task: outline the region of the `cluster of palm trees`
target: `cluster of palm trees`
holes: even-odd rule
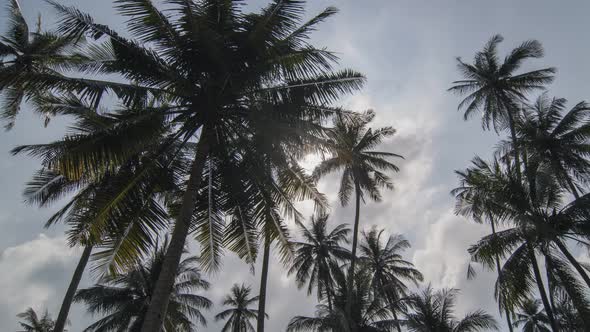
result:
[[[414,293],[406,283],[417,285],[423,275],[400,255],[410,244],[402,237],[375,228],[362,233],[360,225],[360,206],[368,200],[381,201],[381,190],[394,188],[388,173],[399,171],[393,160],[401,155],[373,150],[396,132],[392,127],[369,128],[375,112],[358,113],[335,106],[341,96],[360,90],[366,78],[351,69],[337,70],[338,57],[331,51],[311,45],[308,35],[338,10],[330,7],[304,22],[304,0],[276,0],[256,13],[246,13],[240,0],[167,0],[161,9],[150,0],[117,0],[116,9],[127,21],[127,31],[119,33],[80,10],[49,0],[59,17],[55,31],[30,30],[17,0],[9,0],[9,28],[0,41],[0,91],[3,100],[2,117],[10,130],[23,104],[43,117],[46,126],[53,117],[66,117],[70,124],[62,139],[14,148],[13,154],[27,154],[40,160],[41,166],[23,192],[28,203],[43,207],[58,203],[63,204],[45,225],[66,224],[69,245],[84,248],[55,322],[46,314],[40,319],[32,309],[22,314],[24,330],[64,332],[72,302],[85,303],[90,313],[100,316],[86,331],[192,331],[207,322],[202,313],[213,305],[201,292],[210,286],[202,274],[220,270],[224,253],[233,252],[253,267],[261,259],[260,292],[256,297],[247,285],[235,285],[222,303],[226,308],[214,318],[225,322],[223,331],[264,331],[271,248],[310,295],[315,291],[319,302],[315,317],[296,316],[289,322],[288,331],[415,331],[478,331],[497,328],[492,316],[477,310],[458,320],[453,312],[456,290],[425,290]],[[584,245],[585,223],[590,212],[583,191],[587,175],[587,106],[582,102],[561,118],[565,100],[541,97],[535,105],[526,106],[525,94],[552,81],[553,68],[514,75],[524,60],[543,55],[538,42],[526,42],[499,64],[496,53],[497,36],[477,56],[473,65],[458,61],[465,78],[451,89],[469,95],[459,107],[466,107],[466,116],[483,109],[485,128],[510,129],[511,140],[503,143],[492,165],[478,159],[473,168],[461,173],[463,185],[457,190],[458,212],[491,222],[493,233],[470,248],[474,261],[498,270],[497,296],[508,320],[533,292],[533,285],[537,284],[547,319],[554,331],[564,324],[558,316],[575,315],[567,322],[585,324],[586,301],[584,290],[590,283],[583,264],[576,261],[568,248],[572,240]],[[338,198],[344,207],[354,198],[355,214],[352,230],[341,224],[329,230],[327,198],[315,187],[318,180],[335,171],[341,174]],[[308,227],[295,202],[312,199],[316,212]],[[322,155],[322,161],[310,175],[299,163],[310,154]],[[77,289],[89,264],[99,282],[88,289]],[[201,250],[198,256],[183,257],[188,239],[194,239]],[[536,255],[545,258],[548,285],[546,293]],[[293,221],[302,232],[300,243],[290,231],[287,220]],[[568,191],[576,200],[562,205]]]
[[[518,72],[528,59],[543,57],[542,45],[535,40],[525,42],[513,50],[501,61],[496,50],[503,37],[495,35],[475,57],[472,64],[458,60],[458,67],[464,79],[454,82],[450,90],[466,96],[459,105],[459,109],[465,109],[465,120],[478,111],[482,116],[484,130],[493,128],[498,132],[509,130],[509,138],[500,142],[491,161],[476,157],[465,171],[456,171],[461,184],[453,192],[457,200],[456,213],[470,217],[476,222],[489,224],[492,232],[468,248],[472,261],[497,272],[495,295],[510,330],[522,325],[524,331],[587,331],[590,327],[590,290],[589,266],[578,260],[572,248],[576,246],[588,249],[590,209],[590,195],[586,194],[590,172],[590,105],[583,101],[568,109],[566,99],[550,97],[545,87],[554,79],[555,68],[546,68]],[[541,94],[531,99],[532,93],[541,90]]]

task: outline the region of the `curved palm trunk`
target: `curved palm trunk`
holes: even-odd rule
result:
[[[54,327],[53,332],[63,332],[66,324],[70,308],[82,277],[84,271],[89,259],[92,249],[92,245],[87,245],[84,249],[73,275],[65,295]]]
[[[360,187],[358,180],[355,179],[355,188],[356,198],[355,217],[353,235],[352,249],[351,256],[351,263],[350,268],[348,273],[347,290],[346,313],[351,325],[352,332],[355,332],[357,329],[355,324],[352,320],[352,298],[354,283],[354,274],[356,262],[356,254],[358,239],[359,220],[360,208],[360,198],[361,194]]]
[[[528,253],[531,261],[535,278],[541,298],[543,304],[546,312],[549,319],[552,330],[555,332],[559,331],[554,317],[552,308],[549,302],[545,288],[543,284],[542,278],[540,272],[536,257],[535,256],[534,250],[530,244],[527,244],[528,249]]]
[[[163,261],[161,271],[152,294],[153,294],[141,331],[144,332],[160,332],[163,320],[166,314],[170,294],[175,281],[176,273],[184,248],[186,238],[189,232],[193,212],[196,206],[197,192],[202,180],[202,174],[210,148],[208,140],[208,134],[204,127],[197,145],[195,158],[192,164],[189,178],[186,190],[184,194],[180,212],[173,230],[169,246]]]
[[[572,255],[567,248],[564,243],[561,242],[561,240],[557,239],[554,241],[562,253],[565,255],[568,260],[574,267],[586,283],[590,289],[590,278],[583,267],[579,264],[579,263]]]
[[[269,267],[270,246],[271,242],[270,238],[268,234],[265,235],[265,240],[263,258],[263,263],[261,275],[260,291],[258,304],[259,304],[258,310],[257,325],[257,332],[264,332],[265,316],[266,292]]]

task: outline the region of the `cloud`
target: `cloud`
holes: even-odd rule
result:
[[[16,322],[15,315],[30,306],[39,311],[47,309],[51,312],[61,300],[63,293],[59,291],[64,288],[62,284],[71,277],[72,267],[78,259],[78,252],[68,247],[64,238],[60,237],[51,238],[41,233],[36,239],[11,247],[7,248],[0,253],[0,293],[2,297],[0,304],[0,322]]]

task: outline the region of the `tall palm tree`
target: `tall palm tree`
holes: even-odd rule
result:
[[[256,331],[251,321],[252,320],[256,320],[259,312],[254,309],[250,309],[249,306],[252,305],[259,300],[259,296],[250,297],[251,289],[249,286],[234,284],[231,289],[230,294],[226,295],[221,305],[227,306],[231,306],[231,308],[222,311],[215,316],[216,321],[228,319],[221,331],[224,332],[252,332]]]
[[[389,305],[395,322],[399,322],[397,311],[401,309],[398,305],[404,303],[400,300],[408,295],[408,288],[404,282],[412,282],[417,286],[419,281],[423,280],[422,274],[416,269],[412,263],[404,260],[401,254],[404,250],[411,247],[410,243],[401,235],[393,235],[386,239],[385,243],[382,242],[382,237],[384,230],[379,230],[374,227],[368,232],[362,232],[363,240],[360,246],[360,253],[359,262],[362,269],[366,271],[371,278],[371,285],[375,296],[382,296]],[[399,332],[401,332],[401,324],[398,323],[397,328]]]
[[[373,292],[375,290],[371,287],[370,276],[362,271],[359,271],[355,276],[356,281],[353,284],[355,288],[351,291],[347,290],[349,283],[348,278],[342,270],[335,270],[335,279],[336,285],[334,303],[332,309],[324,304],[318,304],[315,317],[296,316],[292,318],[287,327],[288,332],[308,331],[312,332],[331,331],[337,331],[382,332],[391,331],[396,327],[398,322],[392,318],[389,306],[382,298]],[[351,315],[347,314],[347,307],[349,303],[349,294],[353,293]]]
[[[24,321],[19,322],[20,327],[24,330],[20,330],[17,332],[53,332],[54,327],[55,323],[54,322],[47,311],[40,318],[37,314],[32,308],[28,308],[27,310],[16,315]]]
[[[161,129],[152,127],[151,139],[146,139],[139,149],[126,152],[135,157],[117,165],[110,165],[96,172],[80,173],[72,164],[62,163],[58,160],[69,155],[74,159],[81,154],[98,154],[102,143],[107,142],[119,131],[128,129],[124,121],[101,109],[97,109],[73,95],[64,96],[38,95],[32,99],[47,114],[69,115],[72,121],[68,135],[61,139],[47,144],[21,146],[13,150],[14,153],[28,153],[41,159],[43,168],[37,172],[27,186],[25,196],[28,203],[44,207],[51,205],[66,197],[71,199],[46,222],[46,228],[62,220],[68,227],[68,243],[73,246],[82,246],[84,249],[62,302],[55,324],[55,332],[63,330],[76,291],[94,247],[99,250],[95,253],[96,269],[103,273],[109,268],[112,272],[120,271],[123,266],[137,263],[154,246],[153,234],[168,228],[167,214],[159,199],[165,192],[176,188],[181,159],[169,164],[169,156],[164,155],[158,161],[141,158],[157,148],[158,139],[164,139]],[[142,173],[146,165],[156,162],[157,166],[150,169],[150,174],[141,178],[133,187],[129,187],[127,180]],[[120,112],[136,112],[131,108]]]
[[[549,320],[544,310],[541,306],[541,301],[537,299],[528,299],[520,306],[520,310],[515,314],[514,327],[520,327],[522,324],[522,332],[550,332]]]
[[[324,215],[317,217],[312,216],[310,228],[302,224],[299,225],[300,230],[304,241],[295,243],[296,250],[294,259],[288,273],[295,274],[297,285],[300,289],[307,283],[307,294],[310,295],[316,287],[318,300],[327,299],[329,308],[332,308],[332,300],[334,291],[333,276],[333,269],[339,268],[339,264],[350,258],[350,252],[340,244],[344,243],[349,243],[348,237],[350,230],[346,224],[341,224],[329,231],[327,226],[329,215]]]
[[[5,35],[0,38],[0,93],[3,97],[2,111],[0,116],[2,120],[6,121],[5,129],[13,128],[15,119],[20,109],[21,104],[25,97],[29,97],[38,92],[28,87],[24,78],[28,73],[57,73],[56,70],[67,68],[71,65],[83,62],[83,57],[73,54],[73,47],[77,40],[72,38],[41,30],[41,18],[38,19],[36,30],[32,31],[23,16],[18,0],[8,0],[9,27]],[[45,114],[46,124],[49,119],[49,115]]]
[[[360,218],[360,208],[361,198],[364,202],[366,196],[375,201],[381,201],[380,188],[393,189],[393,185],[389,177],[382,171],[392,171],[396,172],[400,169],[387,159],[392,158],[404,158],[397,154],[372,150],[386,138],[392,136],[396,131],[391,127],[385,127],[374,130],[367,128],[374,117],[374,112],[369,111],[359,116],[347,117],[339,116],[334,123],[334,127],[328,134],[328,138],[325,143],[325,149],[331,155],[317,166],[313,173],[315,178],[319,178],[336,171],[343,171],[339,191],[339,199],[343,206],[349,202],[351,194],[355,194],[355,214],[353,234],[351,261],[349,274],[353,275],[355,270]],[[353,289],[353,278],[347,279],[350,284],[347,289]],[[350,317],[350,308],[346,311]]]
[[[456,171],[460,182],[459,186],[451,191],[451,194],[455,196],[457,203],[455,209],[456,214],[470,217],[478,223],[489,222],[492,236],[496,236],[496,215],[503,215],[494,200],[489,197],[496,192],[502,190],[502,182],[497,181],[496,179],[502,178],[502,169],[500,163],[496,160],[491,164],[476,156],[472,161],[472,166],[463,171]],[[498,294],[497,299],[500,303],[500,308],[504,308],[507,324],[509,331],[513,330],[511,319],[511,308],[508,307],[505,300],[506,294]],[[495,256],[495,267],[498,274],[498,280],[502,279],[501,265],[499,256]],[[500,216],[498,219],[503,220]]]
[[[201,192],[206,165],[216,164],[216,157],[230,155],[223,150],[233,147],[236,160],[250,153],[247,145],[234,143],[251,142],[252,126],[256,112],[286,119],[298,124],[300,137],[307,135],[339,111],[330,106],[343,94],[357,90],[364,82],[363,75],[350,70],[332,71],[337,59],[333,53],[312,46],[308,41],[309,34],[321,21],[337,12],[330,7],[306,23],[302,21],[304,2],[295,0],[277,0],[258,13],[243,13],[240,0],[170,1],[162,12],[149,0],[123,0],[117,2],[116,9],[128,19],[128,34],[119,34],[105,25],[96,23],[92,16],[51,0],[59,15],[59,35],[75,38],[88,37],[80,52],[88,62],[62,73],[27,73],[20,78],[30,89],[72,92],[97,105],[103,95],[111,92],[127,104],[150,95],[160,101],[152,106],[148,118],[157,119],[171,128],[170,138],[192,148],[191,158],[171,240],[159,280],[156,284],[143,330],[155,332],[160,330],[186,238],[195,218],[199,221],[193,229],[203,245],[202,257],[206,263],[220,258],[215,254],[224,238],[217,219],[193,215]],[[102,154],[83,159],[76,165],[83,171],[96,169],[114,160],[126,160],[125,149],[119,151],[113,146],[104,146]],[[163,144],[156,151],[160,153],[178,149],[170,144]],[[265,102],[276,107],[256,107]]]
[[[411,295],[407,301],[409,305],[413,310],[405,314],[405,324],[409,332],[473,332],[491,330],[496,330],[498,327],[493,317],[481,310],[474,311],[467,314],[461,319],[458,319],[453,312],[458,291],[455,289],[446,289],[435,291],[430,286],[419,293]]]
[[[113,275],[108,275],[102,279],[100,283],[89,288],[78,290],[74,301],[86,303],[89,313],[106,315],[88,327],[84,331],[104,332],[117,330],[134,331],[141,331],[141,327],[149,306],[149,300],[153,293],[153,286],[157,279],[163,263],[166,247],[168,243],[167,238],[160,247],[154,250],[153,256],[146,262],[137,265],[125,273]],[[197,325],[195,319],[199,324],[206,325],[206,320],[201,311],[211,307],[211,301],[203,296],[195,294],[197,290],[209,288],[209,283],[201,277],[201,273],[197,266],[198,258],[193,256],[183,259],[179,265],[174,284],[170,296],[171,300],[164,321],[162,331],[197,331]]]
[[[488,199],[494,204],[496,218],[509,221],[511,227],[483,238],[469,249],[473,259],[489,267],[493,267],[495,258],[507,259],[502,267],[502,278],[496,283],[496,294],[504,294],[508,306],[513,307],[531,296],[532,287],[535,283],[553,330],[558,330],[557,323],[550,300],[552,285],[559,284],[574,301],[579,311],[586,312],[588,305],[583,288],[571,268],[581,265],[566,255],[567,250],[563,251],[559,244],[569,239],[578,240],[587,236],[586,226],[588,213],[587,195],[567,205],[562,204],[563,192],[550,170],[535,167],[529,164],[526,168],[527,182],[520,184],[507,173],[499,172],[495,180],[499,183],[489,193]],[[549,294],[545,288],[537,260],[538,253],[545,258],[549,272]]]
[[[528,158],[549,165],[562,186],[572,193],[576,199],[580,197],[580,182],[587,185],[590,169],[590,163],[588,159],[590,148],[590,105],[583,101],[573,106],[569,111],[565,112],[567,100],[562,98],[551,98],[545,93],[539,96],[534,103],[524,109],[523,115],[516,125],[517,137],[522,148],[526,150]],[[509,142],[505,147],[511,152],[512,148]]]
[[[495,34],[486,44],[482,50],[476,53],[472,64],[466,63],[459,58],[457,60],[458,69],[463,77],[462,80],[454,81],[452,87],[448,90],[466,96],[459,105],[458,109],[465,109],[464,120],[468,119],[478,111],[482,112],[482,124],[485,130],[493,127],[497,132],[509,128],[514,150],[514,156],[517,178],[521,178],[519,145],[517,143],[516,120],[519,116],[519,104],[524,103],[526,99],[526,95],[534,90],[543,89],[545,85],[552,82],[555,68],[544,68],[521,73],[517,73],[526,60],[534,58],[541,58],[544,53],[540,42],[533,40],[526,41],[514,49],[500,62],[497,50],[498,44],[503,41],[503,37]]]

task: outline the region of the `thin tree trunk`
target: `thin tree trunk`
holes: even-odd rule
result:
[[[507,324],[508,326],[509,332],[513,332],[513,329],[510,316],[510,312],[506,306],[506,300],[505,302],[506,297],[503,291],[500,296],[502,296],[500,300],[504,302],[504,306]],[[495,259],[498,275],[499,280],[502,280],[502,274],[499,256],[497,254],[495,258]],[[492,216],[490,214],[489,217],[493,236],[495,237],[496,233],[495,226],[495,222]]]
[[[352,299],[354,284],[354,278],[356,259],[356,254],[358,238],[359,223],[360,205],[360,198],[361,194],[360,187],[358,180],[355,179],[355,188],[356,198],[355,217],[353,235],[352,249],[351,258],[351,263],[350,268],[348,273],[347,290],[346,313],[351,324],[351,328],[352,332],[356,332],[357,328],[355,323],[352,319]]]
[[[265,239],[262,270],[261,274],[260,291],[258,304],[259,304],[258,308],[257,327],[257,332],[264,332],[265,318],[265,312],[266,296],[268,273],[269,269],[270,247],[271,241],[269,236],[267,232],[265,232]]]
[[[579,264],[579,263],[572,255],[567,248],[564,243],[561,242],[561,240],[557,239],[554,241],[562,253],[565,255],[568,260],[574,267],[586,283],[590,289],[590,278],[583,267]]]
[[[86,245],[75,270],[68,288],[65,295],[54,327],[53,332],[63,332],[66,324],[70,308],[82,277],[84,271],[89,259],[92,249],[92,245]]]
[[[513,146],[513,150],[514,154],[517,177],[517,178],[520,182],[522,178],[520,166],[520,155],[518,143],[516,135],[516,131],[515,126],[513,115],[509,108],[507,108],[508,115],[509,121],[510,132]]]
[[[549,257],[549,255],[545,255],[545,265],[547,281],[547,286],[548,292],[549,302],[553,311],[555,310],[555,299],[553,289],[554,284],[551,276],[551,272],[550,272],[553,268],[553,262]]]
[[[533,267],[533,270],[538,288],[541,298],[543,304],[547,315],[550,321],[551,328],[555,332],[559,331],[554,317],[552,308],[549,302],[545,288],[542,279],[539,268],[534,251],[534,250],[530,244],[527,244],[528,249],[528,253]]]
[[[159,276],[152,294],[153,294],[141,331],[144,332],[160,332],[163,321],[166,314],[169,301],[169,297],[174,284],[177,270],[184,248],[186,238],[189,232],[192,217],[196,204],[198,189],[201,183],[203,170],[210,150],[209,134],[204,126],[197,147],[195,158],[191,166],[190,174],[186,190],[184,194],[180,212],[174,227],[168,249],[166,252]]]

